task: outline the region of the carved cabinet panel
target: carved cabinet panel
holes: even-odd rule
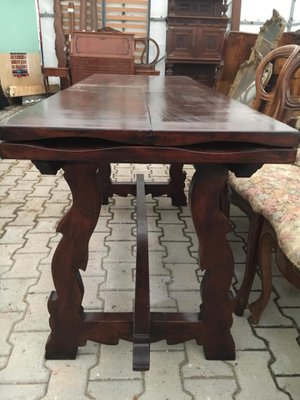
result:
[[[166,64],[166,74],[188,75],[210,86],[214,86],[218,66],[221,62],[224,37],[228,20],[225,14],[226,10],[226,1],[220,0],[169,0],[168,7],[167,57]]]
[[[85,78],[94,73],[135,74],[134,63],[134,34],[91,32],[75,32],[71,34],[70,55],[70,71],[73,84]]]
[[[224,34],[225,30],[217,29],[213,27],[170,27],[168,31],[168,58],[170,61],[173,57],[176,60],[183,58],[184,60],[203,61],[207,60],[220,61],[221,58]]]

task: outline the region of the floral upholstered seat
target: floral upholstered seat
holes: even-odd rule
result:
[[[246,212],[249,218],[248,251],[244,279],[237,295],[235,313],[241,316],[247,303],[251,287],[258,263],[261,271],[262,283],[262,291],[260,297],[249,306],[253,323],[258,323],[261,314],[270,298],[271,290],[271,258],[272,248],[275,249],[275,256],[278,268],[286,279],[296,287],[300,289],[300,147],[297,153],[296,161],[293,165],[281,164],[266,164],[249,178],[237,178],[234,174],[230,174],[229,181],[232,191],[232,202]]]
[[[276,233],[279,246],[291,262],[300,270],[300,150],[298,150],[297,165],[275,164],[266,164],[260,169],[250,178],[237,178],[233,175],[230,176],[230,183],[232,188],[250,204],[254,212],[261,214],[269,221]]]

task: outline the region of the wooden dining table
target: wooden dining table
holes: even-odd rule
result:
[[[293,163],[300,137],[298,131],[212,90],[187,77],[174,76],[92,75],[86,79],[32,106],[12,117],[0,127],[0,157],[8,159],[30,159],[43,174],[55,174],[61,168],[72,193],[73,202],[71,208],[59,223],[56,231],[63,233],[52,260],[52,273],[55,290],[51,293],[48,303],[51,331],[46,347],[46,359],[71,359],[76,357],[78,346],[84,346],[88,340],[109,344],[117,344],[120,339],[134,342],[133,369],[148,370],[150,343],[161,340],[173,344],[195,339],[202,346],[206,358],[212,360],[234,360],[235,346],[231,331],[234,299],[230,291],[234,270],[233,254],[226,236],[233,229],[226,212],[227,181],[229,171],[244,177],[250,176],[265,163]],[[175,313],[151,312],[149,298],[149,266],[147,254],[147,235],[144,196],[146,192],[142,177],[138,179],[137,188],[131,190],[128,185],[121,194],[134,193],[139,197],[138,214],[136,298],[134,310],[130,312],[86,312],[82,305],[84,288],[80,273],[88,265],[88,244],[98,219],[103,201],[111,184],[109,176],[109,163],[161,163],[174,165],[193,164],[195,170],[189,189],[188,200],[200,250],[199,264],[204,273],[201,285],[202,302],[198,313]]]

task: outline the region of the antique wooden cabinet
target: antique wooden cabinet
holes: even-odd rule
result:
[[[221,62],[224,37],[228,21],[226,14],[227,6],[226,7],[227,0],[169,0],[168,5],[168,18],[166,70],[166,75],[187,75],[212,87],[214,86],[217,74],[218,68]]]
[[[94,73],[106,73],[129,74],[135,74],[134,61],[134,34],[110,32],[92,32],[74,32],[71,34],[70,57],[70,71],[73,84],[85,78]]]

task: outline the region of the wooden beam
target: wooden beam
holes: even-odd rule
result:
[[[232,2],[232,6],[231,25],[231,30],[234,31],[238,31],[240,30],[240,26],[241,10],[242,0],[233,0]]]
[[[64,33],[62,27],[62,14],[60,6],[60,0],[55,0],[53,4],[54,14],[54,20],[55,42],[55,50],[58,62],[58,67],[66,67],[67,65],[67,58],[65,50],[64,51],[65,45],[65,38]]]

